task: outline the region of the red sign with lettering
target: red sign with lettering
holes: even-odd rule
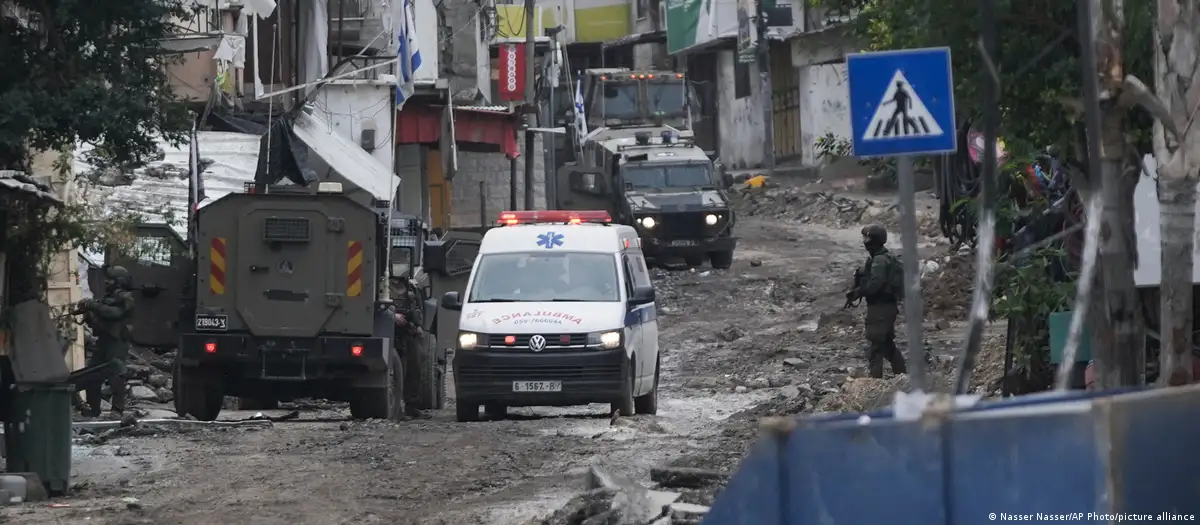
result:
[[[525,44],[512,43],[501,45],[499,51],[499,73],[498,78],[499,100],[507,102],[515,102],[524,100],[525,82]]]

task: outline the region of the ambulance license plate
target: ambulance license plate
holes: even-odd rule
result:
[[[697,243],[693,240],[673,240],[668,244],[673,247],[684,247],[695,246]]]
[[[213,315],[197,314],[195,320],[195,326],[197,331],[228,331],[227,315]]]
[[[530,392],[562,392],[562,385],[561,381],[515,381],[513,384],[513,392],[519,392],[523,393]]]

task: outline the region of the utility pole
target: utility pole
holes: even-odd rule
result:
[[[537,125],[536,105],[535,66],[535,7],[534,0],[524,0],[526,42],[525,49],[525,121],[526,119],[524,158],[524,210],[533,210],[534,149],[535,139],[533,128]]]
[[[758,49],[758,64],[760,73],[762,106],[764,123],[764,137],[763,166],[768,177],[773,176],[775,171],[775,157],[773,115],[773,96],[770,61],[770,46],[767,38],[768,26],[768,14],[764,8],[766,0],[757,0],[757,28],[758,34],[756,42]]]

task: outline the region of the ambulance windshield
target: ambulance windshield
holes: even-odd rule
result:
[[[553,253],[532,252],[528,253],[509,253],[480,255],[468,301],[474,303],[500,302],[619,302],[619,283],[615,258],[612,254],[592,253]]]

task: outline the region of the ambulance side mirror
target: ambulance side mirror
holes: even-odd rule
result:
[[[459,292],[455,291],[449,291],[444,294],[441,300],[441,307],[448,310],[455,311],[461,311],[463,304]]]
[[[656,296],[654,286],[648,286],[644,287],[639,287],[634,289],[629,299],[630,304],[635,306],[652,303],[655,301]]]

